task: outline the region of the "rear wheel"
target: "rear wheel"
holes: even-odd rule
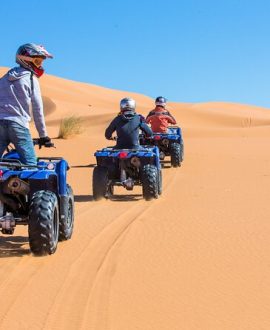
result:
[[[108,175],[108,171],[106,167],[100,166],[94,167],[92,184],[93,190],[93,199],[97,201],[108,197],[109,182]]]
[[[62,211],[61,209],[61,216],[59,222],[59,240],[67,240],[71,238],[73,232],[74,222],[74,198],[73,191],[70,185],[67,184],[67,196],[64,196],[63,209]]]
[[[180,155],[181,162],[183,162],[184,158],[184,146],[183,141],[180,145],[180,150],[181,148]]]
[[[171,166],[174,167],[180,167],[181,165],[181,148],[179,143],[172,143],[170,147],[171,161]]]
[[[148,164],[143,166],[141,177],[143,194],[144,199],[148,201],[154,198],[158,198],[158,185],[159,181],[158,176],[158,172],[157,167],[153,165]]]
[[[108,197],[111,196],[113,196],[114,192],[114,186],[111,184],[109,184],[108,189]]]
[[[28,228],[30,249],[34,254],[38,255],[42,255],[53,254],[56,250],[58,241],[59,231],[59,216],[58,203],[57,196],[53,192],[49,191],[42,190],[36,192],[33,196],[30,203],[29,218],[29,224]]]

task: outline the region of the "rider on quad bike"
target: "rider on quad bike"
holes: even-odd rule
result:
[[[153,134],[151,129],[145,122],[142,116],[135,113],[135,109],[136,105],[134,100],[129,98],[123,98],[120,103],[120,113],[110,124],[105,132],[106,139],[113,139],[112,135],[116,130],[117,136],[117,141],[116,146],[103,148],[96,151],[95,156],[97,160],[97,166],[94,167],[92,184],[93,188],[93,197],[96,201],[113,196],[115,186],[121,186],[129,190],[133,190],[133,187],[137,185],[142,186],[142,194],[145,200],[150,200],[154,198],[158,198],[162,191],[162,178],[158,147],[154,146],[140,146],[139,141],[139,131],[142,130],[147,137],[151,138]]]
[[[42,46],[31,43],[27,43],[19,47],[16,54],[16,63],[20,65],[13,68],[6,73],[0,80],[0,158],[10,142],[15,146],[23,164],[32,166],[36,166],[37,162],[31,135],[29,129],[29,121],[31,120],[30,109],[30,104],[32,107],[32,111],[36,128],[39,134],[41,146],[52,141],[47,135],[46,127],[44,118],[43,105],[38,78],[44,73],[42,64],[45,59],[54,57]]]
[[[156,98],[155,102],[156,108],[150,111],[146,118],[146,122],[151,125],[151,127],[154,133],[167,133],[168,128],[169,124],[175,125],[176,124],[176,120],[175,119],[166,108],[166,103],[167,101],[164,97],[160,96]]]
[[[112,135],[116,130],[117,136],[117,143],[114,149],[136,149],[140,148],[139,139],[139,131],[142,130],[146,135],[148,137],[152,136],[152,132],[151,128],[147,125],[141,116],[135,112],[136,105],[135,100],[129,98],[125,98],[120,101],[120,112],[117,117],[115,117],[105,131],[105,135],[106,139],[112,139]]]
[[[67,240],[71,238],[74,224],[74,195],[71,187],[67,182],[67,172],[69,168],[67,161],[60,157],[39,157],[36,166],[22,164],[20,157],[16,150],[12,146],[8,146],[6,154],[0,159],[0,233],[8,235],[13,235],[16,225],[28,225],[28,232],[30,249],[34,255],[44,255],[53,254],[56,250],[58,241]],[[53,143],[46,143],[42,145],[38,139],[34,139],[32,144],[40,146],[54,147]]]

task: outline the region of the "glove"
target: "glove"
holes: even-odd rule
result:
[[[40,145],[44,145],[50,143],[51,143],[51,137],[50,139],[47,135],[46,137],[43,137],[39,138],[39,143]]]

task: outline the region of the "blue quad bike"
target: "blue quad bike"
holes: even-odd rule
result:
[[[142,186],[142,193],[145,200],[150,200],[158,197],[162,192],[162,177],[161,166],[159,158],[159,149],[155,147],[142,147],[139,149],[116,149],[112,147],[104,148],[95,152],[97,166],[94,168],[92,184],[93,188],[93,196],[94,200],[108,199],[113,196],[114,190],[114,186],[121,186],[130,191],[136,185]]]
[[[42,157],[38,158],[37,166],[27,166],[22,164],[18,154],[15,149],[9,148],[7,153],[0,160],[0,229],[3,234],[13,235],[16,225],[28,225],[29,244],[31,252],[35,255],[44,255],[53,254],[56,250],[58,241],[70,239],[72,235],[74,222],[74,198],[72,189],[66,182],[66,173],[69,168],[68,163],[63,158],[57,157]],[[33,143],[41,148],[39,139],[34,139]],[[54,147],[53,143],[48,143],[42,146],[49,147]]]
[[[153,133],[153,136],[149,138],[144,135],[145,134],[140,134],[140,144],[143,145],[153,146],[157,146],[159,149],[160,160],[164,160],[166,156],[170,156],[171,160],[171,167],[180,167],[183,160],[184,151],[184,147],[182,134],[181,127],[172,126],[168,128],[168,133]]]

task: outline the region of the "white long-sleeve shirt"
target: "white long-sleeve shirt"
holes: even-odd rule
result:
[[[32,104],[32,111],[35,125],[40,137],[45,137],[47,134],[43,110],[43,105],[39,83],[38,78],[25,68],[19,67],[15,67],[7,72],[0,80],[0,119],[10,120],[16,122],[24,127],[29,128],[29,122],[31,121],[30,106]]]

